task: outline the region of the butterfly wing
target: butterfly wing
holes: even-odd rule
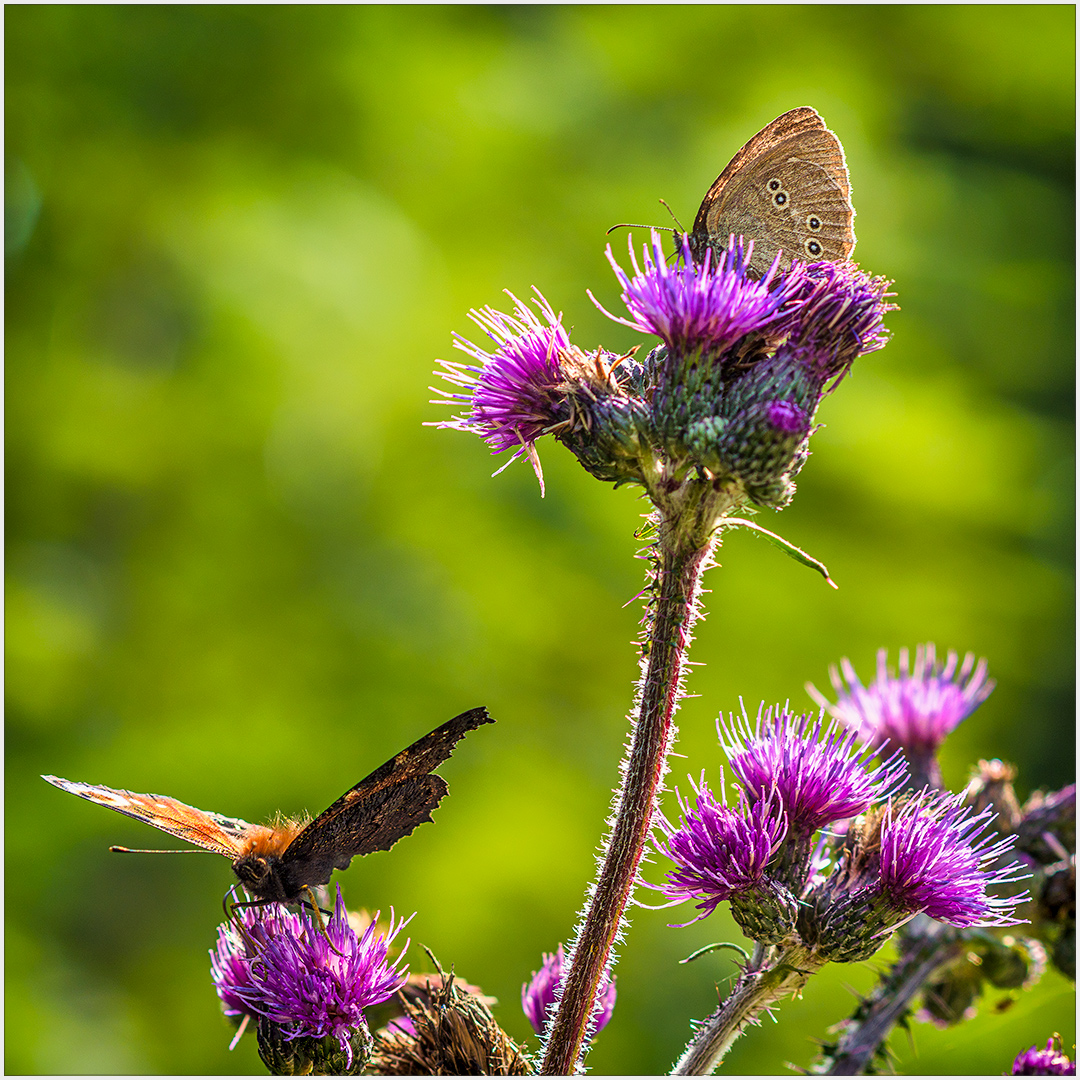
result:
[[[234,859],[243,851],[247,837],[256,827],[242,820],[200,810],[165,796],[135,793],[124,790],[75,782],[52,776],[42,776],[44,780],[63,790],[143,822],[187,842]]]
[[[841,144],[816,111],[806,106],[784,114],[756,134],[734,157],[709,190],[696,216],[692,242],[701,254],[710,245],[716,250],[726,246],[731,233],[756,242],[750,266],[759,277],[782,249],[781,267],[787,269],[794,257],[806,262],[848,259],[855,248],[850,182]]]
[[[448,791],[448,784],[432,771],[450,757],[457,742],[469,731],[494,721],[482,707],[458,715],[409,746],[357,784],[308,825],[284,851],[282,861],[289,888],[298,893],[304,886],[327,884],[334,869],[346,869],[353,857],[391,848],[401,838],[411,833],[419,824],[432,820],[431,813]]]

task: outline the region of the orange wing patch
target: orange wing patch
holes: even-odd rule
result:
[[[272,830],[238,819],[200,810],[169,797],[146,793],[139,793],[70,781],[54,776],[42,776],[46,781],[63,790],[143,822],[180,839],[234,860],[245,851],[257,834],[273,834]]]

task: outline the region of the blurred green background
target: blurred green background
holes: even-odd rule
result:
[[[686,223],[729,156],[763,124],[794,105],[813,104],[843,141],[853,179],[861,265],[896,279],[895,339],[828,400],[794,506],[760,520],[827,562],[840,592],[751,535],[726,542],[708,596],[672,779],[719,765],[713,718],[744,700],[811,704],[802,687],[845,654],[869,680],[876,650],[927,641],[988,656],[997,692],[946,744],[945,779],[957,788],[979,755],[1018,763],[1021,794],[1073,779],[1074,10],[1071,6],[325,7],[6,7],[7,494],[6,1063],[8,1072],[261,1072],[250,1036],[233,1052],[207,973],[229,872],[224,859],[115,858],[106,845],[158,846],[159,834],[45,786],[38,773],[161,793],[249,820],[323,806],[405,744],[465,708],[486,703],[499,724],[470,735],[442,771],[453,788],[433,825],[340,875],[350,906],[418,912],[410,934],[500,1000],[500,1021],[524,1040],[519,985],[574,925],[622,748],[636,666],[641,501],[593,481],[560,446],[541,444],[547,498],[523,461],[500,474],[478,438],[422,426],[448,413],[427,403],[435,358],[453,358],[451,330],[476,337],[466,311],[540,286],[586,348],[642,340],[594,311],[586,287],[613,310],[618,296],[602,250],[614,221],[667,222],[663,196]],[[680,913],[638,911],[622,948],[617,1012],[588,1060],[595,1073],[665,1072],[733,969],[728,959],[675,963],[701,944],[738,936],[725,916],[679,930]],[[1055,1029],[1074,1042],[1072,986],[1052,972],[1013,1008],[943,1032],[921,1024],[892,1040],[904,1072],[997,1073]],[[811,1063],[818,1039],[874,980],[874,964],[830,968],[729,1055],[727,1072],[772,1073]]]

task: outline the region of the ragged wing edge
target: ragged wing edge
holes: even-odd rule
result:
[[[292,842],[285,851],[292,856],[308,851],[312,839],[327,824],[358,799],[364,798],[384,787],[401,769],[405,769],[405,777],[415,777],[430,774],[451,756],[456,745],[465,734],[483,725],[495,722],[484,707],[477,707],[458,715],[419,739],[378,768],[345,793],[306,827]]]

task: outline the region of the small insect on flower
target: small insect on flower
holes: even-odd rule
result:
[[[334,869],[347,869],[353,857],[388,849],[426,820],[449,790],[446,781],[432,771],[450,757],[456,744],[467,732],[494,721],[482,707],[460,714],[411,745],[353,787],[310,823],[303,820],[264,826],[197,809],[169,797],[137,793],[43,776],[47,783],[136,819],[211,852],[227,856],[239,881],[256,899],[250,903],[295,903],[307,894],[313,905],[312,887],[328,883]],[[114,851],[131,852],[135,849],[113,847]]]

